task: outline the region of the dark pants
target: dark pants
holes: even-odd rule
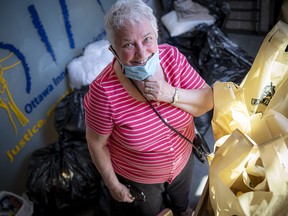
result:
[[[106,194],[108,197],[108,203],[110,200],[110,210],[108,214],[105,215],[118,216],[155,216],[162,210],[166,207],[170,208],[175,215],[185,215],[185,210],[186,212],[189,207],[190,202],[189,197],[192,180],[192,174],[194,163],[194,158],[192,153],[188,162],[182,171],[174,180],[171,184],[166,183],[156,184],[143,184],[131,181],[120,176],[118,176],[120,182],[124,184],[131,185],[131,187],[137,188],[145,194],[145,202],[136,200],[132,203],[126,203],[118,202],[111,197],[109,192],[106,188]]]

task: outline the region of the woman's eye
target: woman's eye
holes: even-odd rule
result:
[[[133,46],[133,44],[129,43],[127,44],[125,44],[124,47],[127,48],[132,48]]]
[[[148,36],[150,37],[146,37],[144,40],[145,43],[146,41],[146,43],[151,41],[152,39],[152,37]]]
[[[152,37],[147,37],[146,36],[145,41],[149,41],[151,38]]]

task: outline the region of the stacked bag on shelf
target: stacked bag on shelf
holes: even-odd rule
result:
[[[266,36],[259,50],[250,70],[240,85],[230,82],[216,82],[213,87],[215,104],[212,122],[212,126],[215,139],[215,152],[210,165],[209,178],[209,199],[215,215],[287,215],[288,209],[288,87],[288,25],[280,20]]]

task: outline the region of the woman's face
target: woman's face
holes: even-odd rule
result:
[[[133,24],[129,23],[125,25],[125,27],[121,29],[116,32],[116,40],[114,48],[122,64],[129,66],[145,65],[147,60],[157,51],[158,47],[157,38],[153,29],[150,22],[144,22],[140,24]]]

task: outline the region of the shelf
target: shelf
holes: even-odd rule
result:
[[[225,29],[229,31],[230,30],[242,30],[258,32],[260,31],[261,23],[261,0],[231,0],[229,1],[230,7],[230,13],[225,25]]]

